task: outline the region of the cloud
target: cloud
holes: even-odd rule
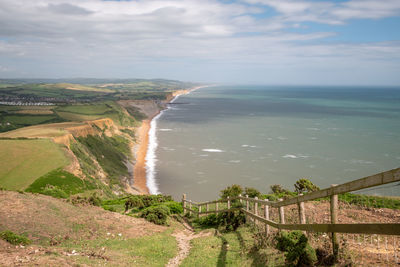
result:
[[[51,75],[68,76],[159,77],[196,80],[207,79],[220,81],[239,80],[271,80],[269,73],[285,72],[299,81],[300,73],[329,69],[339,75],[341,68],[348,69],[347,65],[363,64],[364,69],[369,65],[369,70],[385,67],[389,74],[399,67],[399,42],[341,43],[324,42],[339,33],[327,30],[321,31],[311,29],[305,32],[291,30],[304,27],[303,23],[310,21],[330,25],[345,25],[353,18],[376,19],[399,15],[399,1],[350,0],[345,2],[293,0],[244,0],[235,2],[211,0],[149,0],[115,1],[87,0],[42,0],[38,1],[24,0],[1,0],[0,5],[0,61],[3,66],[11,66],[16,74],[24,73],[35,76],[47,76]],[[281,75],[276,74],[283,82],[289,80]]]

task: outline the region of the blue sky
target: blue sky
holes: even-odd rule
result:
[[[26,77],[41,78],[97,77],[106,78],[164,78],[205,82],[268,84],[373,85],[400,85],[400,0],[345,0],[341,1],[325,0],[316,1],[308,0],[151,0],[113,1],[89,0],[43,0],[39,1],[23,0],[1,0],[0,5],[0,78]]]

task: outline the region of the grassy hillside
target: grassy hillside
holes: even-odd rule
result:
[[[8,243],[0,239],[0,266],[14,266],[22,264],[32,266],[102,266],[106,265],[113,266],[164,266],[177,252],[177,242],[171,234],[174,230],[182,228],[178,223],[171,221],[171,227],[160,226],[150,223],[142,219],[111,212],[92,206],[75,206],[67,202],[43,195],[21,194],[14,192],[0,191],[0,232],[7,230],[27,237],[32,241],[31,245],[22,248]]]
[[[55,144],[49,140],[0,140],[0,186],[12,190],[23,190],[38,178],[55,169],[67,165],[69,162],[64,153],[59,145]]]

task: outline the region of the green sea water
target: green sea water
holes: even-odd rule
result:
[[[180,96],[156,121],[156,139],[149,141],[158,144],[154,152],[154,170],[150,170],[155,178],[153,192],[157,191],[174,196],[178,200],[184,192],[191,199],[197,201],[216,199],[221,189],[233,184],[256,188],[265,193],[269,192],[270,185],[280,184],[293,191],[293,185],[299,178],[308,178],[322,188],[341,183],[391,169],[400,167],[400,88],[358,87],[300,87],[246,86],[215,86],[200,89],[184,96]],[[384,194],[399,195],[400,186],[391,186]],[[376,189],[375,194],[383,193]]]

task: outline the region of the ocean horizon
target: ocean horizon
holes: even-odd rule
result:
[[[400,166],[400,89],[395,87],[349,86],[281,86],[227,85],[206,87],[178,97],[151,122],[149,145],[147,156],[147,185],[152,194],[161,193],[171,195],[178,200],[184,192],[191,200],[200,201],[217,198],[221,189],[233,184],[239,184],[245,187],[253,187],[264,193],[268,193],[271,185],[279,184],[293,191],[293,185],[299,178],[306,178],[322,188],[360,178]],[[389,188],[375,189],[367,194],[376,194],[399,195],[399,190],[393,186]]]

